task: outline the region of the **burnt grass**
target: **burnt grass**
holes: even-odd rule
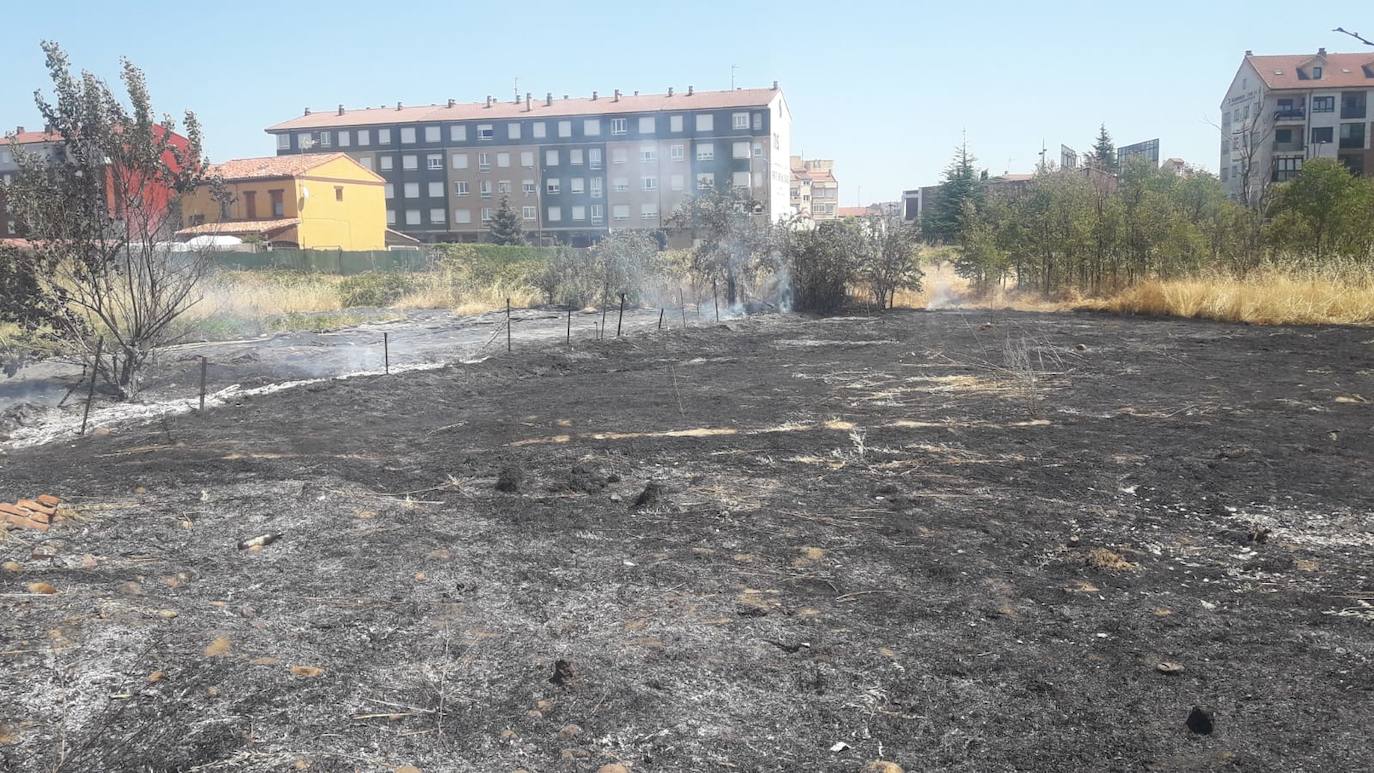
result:
[[[636,771],[852,771],[877,758],[914,770],[1367,770],[1374,767],[1374,582],[1372,330],[1357,328],[1268,328],[1082,315],[958,312],[822,320],[770,317],[563,348],[549,345],[449,369],[319,383],[97,437],[11,452],[0,464],[0,498],[56,493],[73,505],[72,518],[45,535],[10,533],[0,557],[23,567],[0,575],[0,770],[318,770],[589,771],[618,760]],[[280,533],[262,549],[239,550],[240,541]],[[50,582],[56,594],[28,593],[31,582]]]

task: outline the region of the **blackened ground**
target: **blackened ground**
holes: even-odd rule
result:
[[[0,574],[0,769],[65,769],[355,770],[588,771],[616,759],[638,770],[852,771],[879,757],[913,770],[1366,770],[1374,767],[1374,587],[1373,330],[1356,328],[1263,328],[1074,315],[947,312],[829,320],[770,318],[499,357],[474,366],[321,383],[102,437],[17,451],[0,461],[0,500],[51,492],[73,502],[74,518],[45,536],[11,534],[0,554],[23,570]],[[1208,736],[1188,729],[1194,706],[1213,719]],[[282,534],[261,551],[239,551],[241,539]],[[27,593],[31,582],[51,583],[56,595]],[[495,490],[504,469],[515,491]],[[661,489],[633,508],[651,482]]]

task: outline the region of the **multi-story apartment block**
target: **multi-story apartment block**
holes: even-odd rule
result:
[[[791,156],[789,162],[791,183],[789,193],[792,211],[801,217],[817,221],[832,220],[836,218],[839,201],[838,183],[833,172],[834,161],[818,159],[806,160],[799,156]]]
[[[13,145],[21,145],[24,151],[41,154],[49,158],[53,158],[59,146],[60,137],[46,132],[36,132],[26,131],[24,126],[18,126],[14,133],[0,137],[0,239],[20,237],[21,227],[14,215],[6,210],[5,189],[17,176],[19,168]]]
[[[1374,174],[1374,155],[1371,151],[1371,136],[1374,132],[1369,105],[1374,88],[1374,52],[1354,54],[1328,53],[1323,47],[1314,55],[1257,56],[1248,50],[1221,104],[1220,178],[1233,199],[1255,202],[1267,184],[1291,179],[1306,161],[1317,158],[1337,159],[1358,176]]]
[[[403,107],[312,112],[266,129],[276,138],[278,155],[327,151],[344,151],[386,180],[389,227],[426,242],[482,240],[503,196],[523,219],[526,233],[573,244],[589,244],[614,229],[661,229],[685,199],[713,188],[731,187],[749,192],[772,221],[786,215],[791,116],[777,83],[772,88],[725,91],[627,95],[617,90],[610,96],[533,100],[528,93],[514,101]]]

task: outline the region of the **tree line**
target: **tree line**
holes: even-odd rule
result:
[[[1171,170],[1134,158],[1117,169],[1105,128],[1087,166],[1070,170],[1043,165],[1030,182],[1022,186],[999,185],[975,171],[975,160],[964,145],[957,149],[923,221],[927,240],[954,246],[956,270],[980,288],[1009,287],[1047,293],[1074,291],[1098,295],[1144,280],[1221,272],[1241,276],[1265,266],[1286,265],[1326,269],[1374,262],[1374,180],[1356,177],[1336,160],[1312,159],[1291,181],[1273,184],[1254,207],[1228,198],[1218,177],[1199,169]]]

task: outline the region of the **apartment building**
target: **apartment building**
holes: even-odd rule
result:
[[[834,175],[834,160],[813,159],[808,160],[798,156],[790,156],[789,163],[791,184],[789,194],[792,211],[799,216],[816,221],[836,220],[839,203],[838,182]]]
[[[675,92],[649,95],[593,92],[590,97],[534,100],[528,92],[520,99],[412,107],[403,106],[312,112],[270,127],[279,155],[344,151],[386,180],[386,216],[389,227],[425,242],[482,241],[503,196],[520,215],[527,233],[541,240],[586,245],[617,229],[661,230],[683,200],[705,191],[726,186],[748,191],[773,221],[787,213],[791,116],[776,82],[771,88]]]
[[[1371,136],[1374,132],[1369,105],[1374,88],[1374,51],[1359,53],[1328,53],[1323,47],[1314,54],[1278,55],[1256,55],[1248,50],[1221,104],[1220,176],[1229,196],[1237,200],[1255,201],[1267,184],[1291,179],[1311,158],[1337,159],[1358,176],[1374,174],[1374,155],[1371,151]]]

